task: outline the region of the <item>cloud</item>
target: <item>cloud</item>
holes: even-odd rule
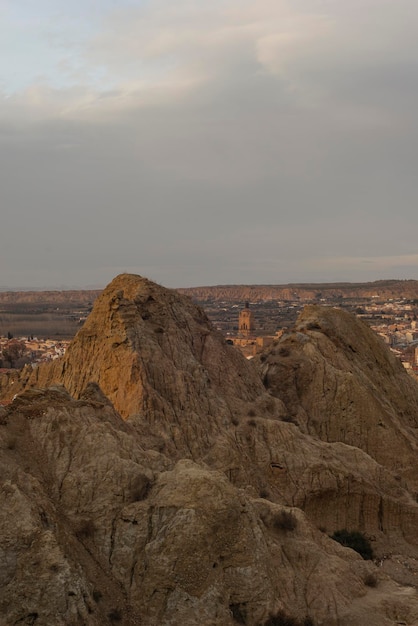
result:
[[[352,256],[338,256],[320,258],[316,257],[312,258],[310,262],[310,271],[313,276],[323,276],[325,280],[329,281],[346,279],[350,281],[354,280],[369,281],[381,279],[415,277],[418,264],[418,254],[408,254],[410,255],[378,256],[373,257],[369,256],[358,257]]]
[[[341,275],[365,276],[365,264],[371,272],[413,272],[417,195],[416,186],[418,81],[414,62],[418,51],[413,17],[418,18],[418,6],[409,0],[297,1],[216,0],[212,2],[152,0],[140,6],[108,2],[105,13],[95,16],[88,34],[74,45],[75,33],[70,29],[68,43],[74,55],[69,65],[58,55],[66,79],[57,83],[51,73],[0,100],[0,171],[4,216],[9,228],[0,230],[0,248],[4,259],[23,277],[28,266],[41,276],[52,263],[73,284],[82,280],[84,268],[89,268],[88,282],[95,282],[93,274],[107,276],[111,268],[133,268],[171,285],[230,282],[283,282]]]
[[[180,0],[174,4],[168,0],[154,0],[144,4],[110,7],[76,40],[68,23],[47,34],[53,50],[59,42],[66,41],[64,49],[72,55],[61,55],[57,66],[70,81],[68,85],[56,84],[64,95],[63,102],[56,95],[57,88],[47,77],[40,82],[38,78],[19,98],[32,108],[34,90],[41,95],[46,113],[71,118],[106,120],[126,110],[159,106],[172,108],[180,102],[199,97],[199,92],[216,94],[245,81],[253,82],[260,73],[271,77],[264,84],[273,85],[278,93],[300,108],[319,108],[331,105],[340,122],[352,123],[367,120],[371,124],[384,124],[391,112],[384,99],[407,88],[407,76],[402,76],[402,67],[413,71],[412,60],[418,52],[413,18],[418,18],[418,6],[411,0],[402,0],[396,4],[387,0],[357,0],[328,3],[312,0],[293,3],[282,0],[260,0],[256,3],[246,0],[215,0],[210,3]],[[392,82],[394,74],[400,83],[394,91]]]

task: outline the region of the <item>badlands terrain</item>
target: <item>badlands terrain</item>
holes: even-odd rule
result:
[[[164,288],[137,275],[118,275],[95,301],[92,312],[61,359],[0,376],[0,543],[0,625],[55,626],[67,625],[222,626],[364,626],[418,625],[418,473],[417,468],[418,386],[384,344],[364,323],[340,309],[307,305],[293,329],[249,362],[212,327],[203,311],[186,296]],[[331,538],[334,531],[359,531],[373,549],[375,559],[367,560]]]

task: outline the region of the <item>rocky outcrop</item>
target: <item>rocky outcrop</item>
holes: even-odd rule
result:
[[[294,329],[260,357],[259,368],[266,387],[285,404],[289,416],[306,432],[329,442],[342,442],[363,450],[385,467],[396,473],[399,479],[413,491],[418,491],[418,474],[416,469],[418,414],[418,386],[379,337],[372,332],[366,324],[341,310],[329,307],[307,306],[303,311]]]
[[[100,624],[113,623],[159,625],[229,624],[244,623],[255,626],[280,611],[301,619],[310,614],[317,624],[353,624],[353,611],[363,617],[373,606],[375,624],[390,625],[393,610],[413,624],[418,615],[418,600],[413,590],[400,587],[353,552],[341,547],[312,525],[301,510],[251,496],[247,489],[235,487],[224,473],[187,459],[174,463],[161,454],[143,449],[131,425],[123,421],[95,388],[89,387],[85,397],[75,401],[60,387],[43,392],[30,390],[17,399],[3,416],[0,428],[2,455],[0,499],[2,514],[0,585],[0,611],[6,624]],[[366,584],[370,576],[376,577],[376,591]]]
[[[56,383],[62,384],[77,399],[90,381],[97,383],[123,417],[138,415],[143,431],[183,454],[197,454],[213,440],[231,420],[236,412],[241,413],[244,406],[266,392],[254,368],[213,329],[206,315],[187,298],[138,276],[122,275],[113,281],[97,300],[92,313],[71,344],[64,358],[32,370],[28,367],[22,377],[23,388],[35,386],[43,388]],[[9,392],[16,394],[17,384]]]
[[[416,387],[370,330],[338,310],[306,309],[295,330],[253,363],[247,361],[214,331],[203,312],[184,297],[135,275],[118,276],[97,300],[93,312],[62,360],[33,371],[27,369],[11,384],[4,383],[3,397],[16,398],[0,412],[0,624],[13,624],[142,624],[146,626],[231,625],[264,626],[270,618],[327,626],[418,624],[418,595],[413,585],[418,563],[418,513],[412,452],[416,443]],[[331,532],[343,528],[362,531],[371,541],[379,566],[329,538]],[[397,454],[389,449],[390,436]]]

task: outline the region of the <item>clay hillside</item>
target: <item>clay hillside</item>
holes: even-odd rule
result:
[[[59,305],[73,303],[78,306],[82,306],[88,304],[96,299],[100,293],[100,290],[55,290],[53,291],[0,291],[0,305],[38,304],[52,304]]]
[[[365,324],[339,309],[308,306],[294,329],[252,361],[248,361],[214,330],[203,311],[185,296],[134,275],[120,275],[98,296],[92,312],[62,359],[1,379],[0,449],[0,625],[120,625],[167,626],[369,626],[418,625],[418,476],[417,467],[418,387],[386,347]],[[331,538],[335,532],[355,550]]]
[[[209,300],[230,302],[284,300],[294,301],[300,299],[304,301],[308,300],[335,299],[343,299],[352,298],[356,299],[378,297],[382,299],[397,299],[402,298],[414,300],[418,299],[418,280],[381,280],[367,283],[327,283],[305,284],[267,285],[227,285],[195,287],[179,289],[178,292],[188,295],[198,302],[204,302]]]
[[[176,289],[180,294],[187,295],[197,302],[204,302],[208,300],[233,302],[283,300],[310,300],[351,298],[358,299],[378,296],[382,299],[397,299],[401,298],[418,300],[418,280],[397,280],[384,280],[362,283],[327,283],[268,285],[225,285],[182,288]],[[26,304],[45,304],[86,306],[95,300],[100,294],[102,290],[9,291],[0,289],[0,305],[11,307]]]

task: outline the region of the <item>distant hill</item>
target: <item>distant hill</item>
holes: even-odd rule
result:
[[[383,280],[374,282],[358,283],[317,283],[274,285],[229,285],[207,286],[177,289],[181,293],[187,295],[200,302],[211,300],[245,301],[292,300],[298,299],[311,300],[350,298],[370,298],[377,295],[383,299],[397,298],[418,299],[418,280]]]
[[[0,372],[0,471],[0,625],[71,626],[213,626],[371,626],[418,625],[418,470],[418,385],[381,339],[361,320],[338,307],[306,305],[294,327],[249,362],[215,330],[202,308],[183,295],[138,276],[124,274],[115,278],[96,300],[92,311],[63,356],[34,368]]]
[[[376,296],[386,299],[394,298],[418,299],[418,280],[381,280],[372,282],[358,283],[343,282],[339,283],[297,283],[273,285],[227,285],[205,286],[175,289],[180,293],[189,296],[195,300],[201,302],[212,300],[244,301],[293,300],[297,299],[310,300],[349,298],[369,298]],[[94,302],[103,290],[59,290],[37,291],[4,291],[0,290],[0,304],[46,303],[51,304],[62,304],[67,303],[83,305]]]
[[[84,305],[93,302],[101,292],[101,290],[60,290],[38,291],[0,291],[0,304],[17,304],[30,303],[35,304],[39,303],[48,304],[61,304],[70,302],[74,304]]]

